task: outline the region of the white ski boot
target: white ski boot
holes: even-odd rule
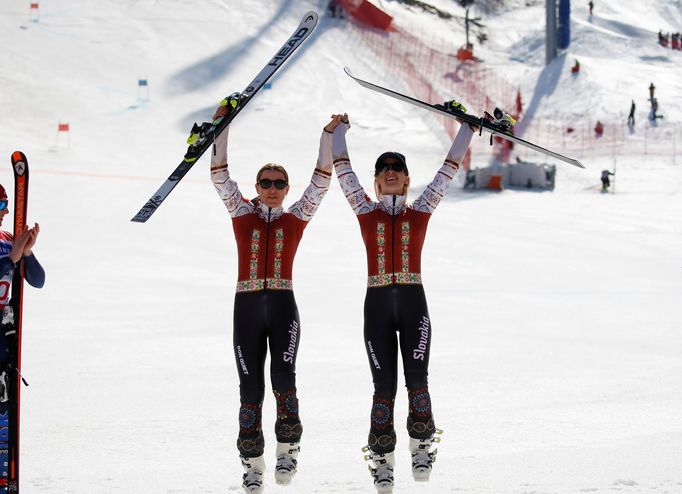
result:
[[[395,461],[393,452],[383,454],[375,453],[370,450],[369,446],[365,446],[362,450],[366,453],[364,457],[366,461],[371,462],[368,466],[374,480],[374,484],[378,494],[388,494],[392,493],[394,484],[394,478],[393,474]]]
[[[421,439],[410,438],[409,447],[412,459],[412,472],[414,480],[418,482],[425,482],[429,480],[432,469],[432,465],[436,459],[437,449],[430,450],[433,443],[440,442],[440,438],[434,436],[442,434],[442,431],[437,429],[435,433],[431,438],[425,439]]]
[[[245,471],[243,475],[243,480],[242,487],[245,493],[254,494],[261,494],[263,491],[263,473],[265,470],[265,466],[264,455],[250,458],[240,455],[240,458]]]
[[[289,485],[297,470],[297,456],[300,451],[299,442],[289,443],[282,443],[278,442],[277,444],[276,453],[277,461],[275,469],[275,475],[276,483],[280,485]]]

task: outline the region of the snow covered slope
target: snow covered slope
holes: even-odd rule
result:
[[[323,0],[105,1],[41,1],[40,22],[28,22],[28,5],[13,1],[0,4],[0,159],[0,181],[10,189],[10,151],[23,149],[31,163],[30,219],[42,225],[36,253],[48,272],[44,290],[26,290],[23,372],[32,385],[22,393],[22,474],[26,493],[211,493],[240,491],[241,473],[235,447],[238,395],[231,345],[232,300],[237,267],[230,219],[208,180],[208,160],[203,158],[146,225],[128,221],[180,160],[192,122],[206,120],[222,97],[244,86],[276,50],[307,9],[326,10]],[[649,82],[655,81],[665,119],[649,129],[643,113],[625,153],[586,145],[587,172],[560,167],[556,193],[465,194],[454,189],[432,218],[422,266],[434,329],[430,379],[437,424],[446,431],[430,484],[412,482],[402,418],[396,421],[399,442],[396,492],[553,493],[682,491],[678,454],[682,446],[679,321],[682,171],[674,154],[652,155],[654,143],[670,149],[680,110],[679,54],[655,44],[657,30],[680,30],[680,1],[641,2],[598,1],[591,22],[584,5],[574,5],[572,48],[545,69],[543,8],[519,3],[488,18],[490,42],[480,57],[530,95],[534,123],[604,117],[605,123],[617,120],[635,97],[643,109]],[[373,492],[360,449],[366,441],[372,386],[361,335],[366,261],[357,222],[335,182],[301,243],[295,267],[296,293],[302,320],[298,382],[305,433],[299,473],[289,489],[275,486],[269,470],[267,492]],[[434,134],[429,115],[358,87],[342,73],[343,64],[385,83],[392,79],[347,23],[322,17],[318,30],[233,126],[230,135],[230,170],[248,196],[257,167],[271,160],[286,165],[293,179],[289,203],[300,196],[315,165],[318,137],[331,112],[347,111],[353,124],[347,138],[354,166],[368,191],[375,157],[390,148],[406,154],[416,195],[431,178],[450,146],[443,133]],[[399,19],[463,40],[463,29],[385,0],[382,5]],[[264,416],[269,466],[274,465],[274,400],[267,394]],[[617,194],[601,195],[596,191],[600,169],[613,166],[617,157]],[[149,79],[150,101],[138,100],[137,80]],[[56,133],[59,121],[71,124],[70,148]],[[568,68],[576,56],[584,66],[580,79],[571,79]],[[404,418],[407,406],[401,389],[395,413]],[[463,14],[451,1],[439,0],[439,6]]]

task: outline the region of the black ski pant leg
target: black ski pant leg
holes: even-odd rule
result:
[[[237,445],[240,454],[247,457],[257,457],[263,455],[264,445],[264,440],[262,432],[262,407],[265,387],[264,368],[267,351],[267,336],[265,320],[265,300],[263,291],[257,292],[244,292],[236,294],[234,306],[233,346],[240,383],[239,431]]]
[[[435,432],[435,425],[432,412],[430,395],[428,387],[428,368],[432,331],[423,285],[400,285],[398,289],[398,304],[400,327],[400,346],[406,385],[408,392],[408,399],[409,409],[407,421],[407,429],[410,437],[418,439],[426,439],[432,437]]]
[[[370,421],[370,429],[368,437],[368,444],[372,452],[382,454],[394,451],[396,443],[396,436],[394,426],[394,403],[397,390],[398,342],[395,321],[395,287],[373,287],[367,289],[364,308],[364,339],[374,386],[374,390]]]
[[[302,434],[302,425],[300,420],[296,384],[295,364],[300,340],[300,321],[293,291],[289,290],[269,290],[267,294],[270,355],[271,366],[270,371],[274,395],[276,400],[277,418],[275,425],[275,433],[278,442],[294,443],[300,441]]]

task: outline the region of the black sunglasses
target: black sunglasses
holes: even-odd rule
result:
[[[283,190],[287,185],[287,181],[283,179],[278,179],[274,180],[268,179],[260,179],[258,183],[261,188],[265,189],[269,189],[273,184],[277,190]]]
[[[377,171],[377,175],[380,173],[385,173],[391,170],[397,173],[404,172],[406,167],[402,162],[395,162],[393,163],[382,163]]]

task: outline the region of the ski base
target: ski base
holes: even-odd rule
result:
[[[188,140],[189,147],[182,161],[157,191],[145,204],[130,221],[144,223],[150,218],[172,191],[178,183],[188,172],[196,162],[212,144],[214,138],[220,134],[231,121],[235,118],[248,102],[255,95],[313,31],[318,21],[318,14],[314,11],[309,11],[303,17],[299,25],[290,38],[286,41],[275,55],[239,95],[240,104],[226,117],[217,119],[212,122],[205,122],[200,125],[194,124]]]
[[[6,350],[6,355],[0,355],[0,371],[3,381],[3,391],[0,401],[0,468],[3,476],[0,481],[0,492],[19,493],[20,427],[20,406],[21,366],[22,316],[24,269],[21,261],[14,271],[11,283],[11,296],[8,305],[4,307],[1,326]],[[14,191],[14,225],[13,235],[16,239],[25,228],[28,202],[29,167],[27,158],[21,151],[15,151],[11,156],[15,184]]]
[[[483,118],[460,111],[446,108],[440,104],[431,104],[367,81],[353,75],[352,71],[348,67],[344,67],[345,73],[361,86],[430,111],[480,127],[480,134],[483,130],[493,135],[523,146],[577,167],[585,169],[585,166],[579,161],[515,136],[506,129],[491,122]]]

